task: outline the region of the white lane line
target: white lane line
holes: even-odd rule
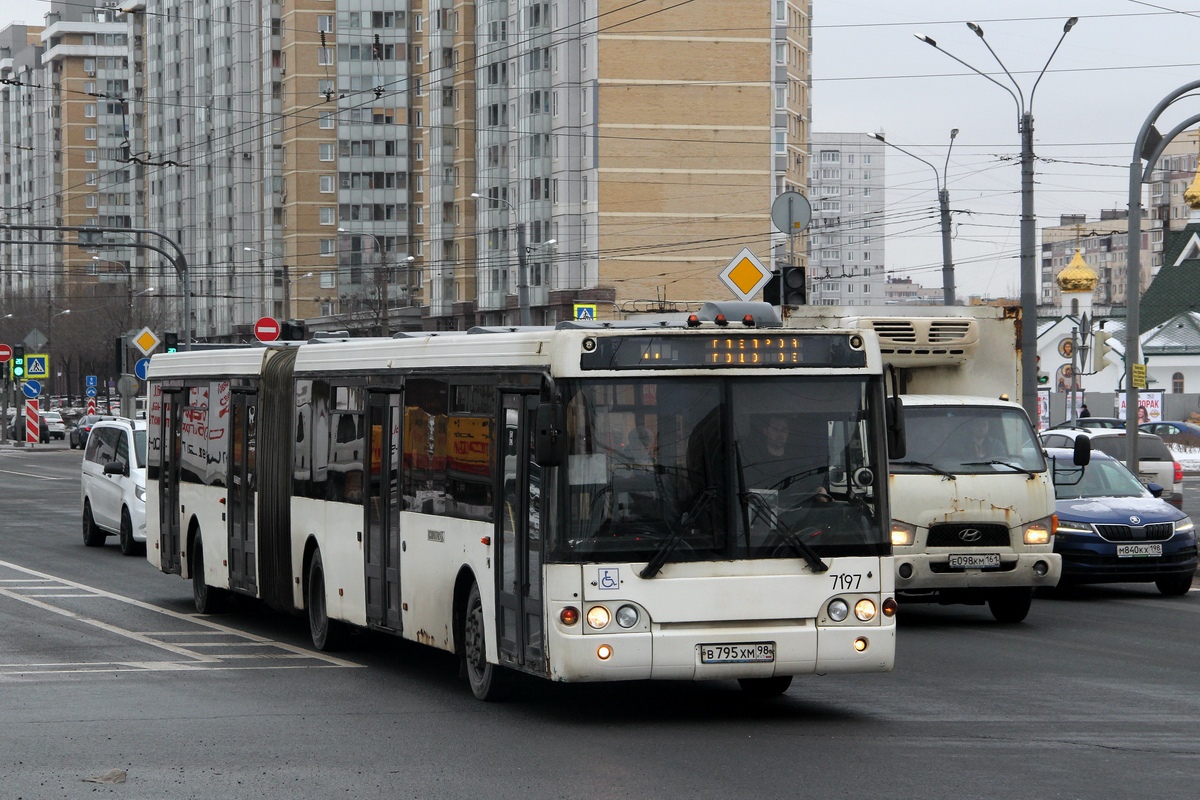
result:
[[[344,668],[363,668],[361,664],[334,657],[323,653],[276,641],[218,624],[205,617],[185,614],[31,569],[6,561],[0,561],[0,568],[7,568],[22,574],[47,581],[54,581],[77,590],[120,602],[176,620],[207,628],[212,632],[232,636],[242,640],[270,646],[309,659]],[[154,639],[152,634],[131,631],[38,601],[35,597],[25,596],[0,586],[0,594],[46,610],[176,654],[208,665],[219,663],[219,658],[193,651],[185,647]]]
[[[60,481],[66,478],[28,473],[10,470],[0,470],[0,474],[7,474],[33,478],[50,481]]]

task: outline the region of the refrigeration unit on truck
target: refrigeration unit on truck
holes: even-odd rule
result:
[[[1021,622],[1028,613],[1035,588],[1056,586],[1060,575],[1060,557],[1053,553],[1055,498],[1050,470],[1027,414],[1020,405],[1020,315],[1017,307],[801,307],[788,320],[795,327],[835,327],[876,331],[884,360],[897,369],[904,408],[908,452],[889,461],[893,548],[898,598],[914,602],[986,604],[1000,622]]]

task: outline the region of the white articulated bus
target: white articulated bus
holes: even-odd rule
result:
[[[645,327],[565,323],[555,328],[493,329],[158,355],[151,360],[147,494],[148,560],[160,570],[191,578],[198,611],[214,612],[232,592],[260,598],[276,608],[306,612],[316,648],[334,648],[353,627],[375,629],[460,654],[473,691],[481,700],[497,696],[510,669],[559,681],[739,679],[748,693],[778,694],[796,674],[888,671],[894,663],[895,605],[887,496],[887,446],[903,446],[898,406],[888,397],[874,332],[797,331],[720,321]]]

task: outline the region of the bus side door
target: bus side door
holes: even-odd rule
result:
[[[401,455],[401,394],[397,391],[369,390],[366,438],[367,462],[364,467],[368,477],[363,494],[364,508],[364,546],[366,609],[368,623],[396,632],[402,631],[400,580],[401,535],[399,520],[399,474]]]
[[[257,581],[255,536],[256,444],[257,393],[235,389],[231,392],[231,408],[228,489],[228,544],[230,588],[253,595],[257,595]]]
[[[538,674],[546,674],[543,629],[541,554],[542,542],[542,468],[533,459],[533,433],[538,396],[534,394],[501,392],[501,424],[496,434],[500,439],[499,456],[502,460],[498,474],[496,528],[495,537],[500,546],[496,548],[497,604],[497,626],[499,657],[502,664]]]
[[[182,390],[163,389],[162,398],[162,412],[160,420],[159,440],[161,444],[161,463],[159,477],[159,523],[162,571],[182,575],[179,494],[182,411],[187,402]]]

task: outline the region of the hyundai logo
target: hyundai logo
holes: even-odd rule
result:
[[[958,536],[960,540],[966,543],[977,542],[984,536],[980,530],[972,528],[959,530]]]
[[[1131,515],[1129,518],[1130,524],[1137,525],[1141,523],[1141,518],[1135,515]]]

